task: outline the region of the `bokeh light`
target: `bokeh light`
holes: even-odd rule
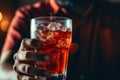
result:
[[[2,12],[0,12],[0,22],[2,19]]]
[[[5,32],[7,32],[8,28],[9,22],[8,20],[2,20],[0,26],[1,30]]]

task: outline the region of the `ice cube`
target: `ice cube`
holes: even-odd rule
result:
[[[48,30],[52,30],[53,31],[57,30],[58,27],[58,23],[56,22],[51,22],[47,27]]]
[[[58,22],[51,22],[47,27],[48,30],[52,30],[53,31],[57,30],[64,31],[64,32],[67,31],[67,27]]]
[[[58,40],[58,45],[57,43],[56,47],[61,48],[68,48],[70,43],[70,39],[69,39],[62,38]]]
[[[48,25],[40,24],[38,28],[38,30],[43,30],[44,31],[48,29],[46,28],[47,26]]]
[[[37,38],[44,42],[45,40],[45,39],[41,37],[45,34],[42,33],[42,30],[37,30],[36,33]]]
[[[65,32],[67,31],[67,26],[66,28],[63,24],[62,27],[61,25],[59,30]]]
[[[36,34],[39,39],[44,42],[45,41],[49,40],[53,38],[54,38],[55,35],[54,32],[50,31],[47,31],[37,30]]]
[[[46,40],[50,40],[50,39],[54,38],[54,33],[52,32],[48,32],[46,36]]]

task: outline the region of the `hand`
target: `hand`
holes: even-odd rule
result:
[[[17,72],[17,76],[18,80],[38,80],[36,79],[35,79],[35,75],[40,76],[48,77],[50,74],[48,70],[44,70],[35,68],[35,61],[40,61],[45,62],[50,60],[48,59],[50,59],[48,55],[38,53],[37,51],[36,53],[34,49],[38,48],[36,49],[38,49],[42,47],[42,42],[39,41],[34,39],[23,39],[21,43],[21,45],[18,51],[14,56],[15,64],[13,66],[14,70]],[[78,48],[77,44],[73,43],[72,43],[70,47],[70,54],[76,53],[74,52],[78,50]]]
[[[43,70],[35,68],[35,61],[40,61],[44,62],[49,61],[49,56],[44,54],[40,54],[40,53],[34,51],[35,48],[41,48],[42,44],[43,43],[39,41],[34,39],[23,39],[21,43],[21,45],[18,51],[14,56],[15,64],[13,66],[14,70],[17,72],[17,76],[18,80],[36,80],[34,77],[34,75],[41,76],[49,76],[49,71],[45,70]]]

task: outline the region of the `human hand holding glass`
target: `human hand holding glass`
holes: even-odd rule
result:
[[[35,78],[35,76],[39,76],[36,78],[41,78],[44,80],[47,78],[48,78],[47,80],[51,79],[55,77],[58,78],[62,78],[61,80],[64,78],[66,79],[66,74],[68,58],[69,47],[70,45],[72,36],[71,35],[71,23],[67,22],[68,21],[63,21],[59,18],[51,21],[41,20],[37,20],[39,21],[35,20],[40,18],[34,18],[31,25],[35,28],[31,28],[31,38],[35,38],[33,39],[24,39],[21,44],[21,46],[19,50],[15,55],[15,61],[14,68],[18,74],[18,78],[21,80],[25,79],[30,80],[30,79],[35,80],[39,80]],[[74,45],[71,45],[71,50],[73,50],[75,49],[76,45],[72,44]],[[58,24],[59,24],[63,31],[58,30]],[[67,25],[69,24],[69,27],[70,28],[64,28],[65,25],[66,26]],[[52,28],[52,30],[47,30],[49,27],[52,27]],[[60,24],[60,20],[62,22],[62,24]],[[37,67],[33,67],[36,65],[37,65]],[[64,26],[61,26],[63,25],[63,24],[64,22]],[[57,26],[55,27],[54,27],[51,26]],[[46,27],[48,28],[43,28]],[[66,44],[67,41],[67,46]],[[73,52],[75,51],[70,51]],[[57,20],[57,24],[56,22]],[[74,49],[72,49],[73,47]],[[65,42],[62,42],[63,41]]]
[[[25,38],[27,39],[23,39],[21,43],[21,45],[18,51],[14,56],[15,63],[14,63],[13,67],[17,74],[17,76],[18,80],[36,80],[34,76],[36,75],[38,76],[42,76],[46,77],[49,76],[49,71],[47,70],[39,69],[33,66],[35,66],[35,61],[45,62],[49,61],[49,56],[44,54],[40,54],[40,53],[34,51],[35,47],[36,49],[41,48],[42,43],[39,41],[35,39],[31,39]]]

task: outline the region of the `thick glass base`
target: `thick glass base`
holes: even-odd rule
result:
[[[47,78],[45,77],[39,77],[39,79],[37,80],[66,80],[66,74],[52,74],[51,76]]]

